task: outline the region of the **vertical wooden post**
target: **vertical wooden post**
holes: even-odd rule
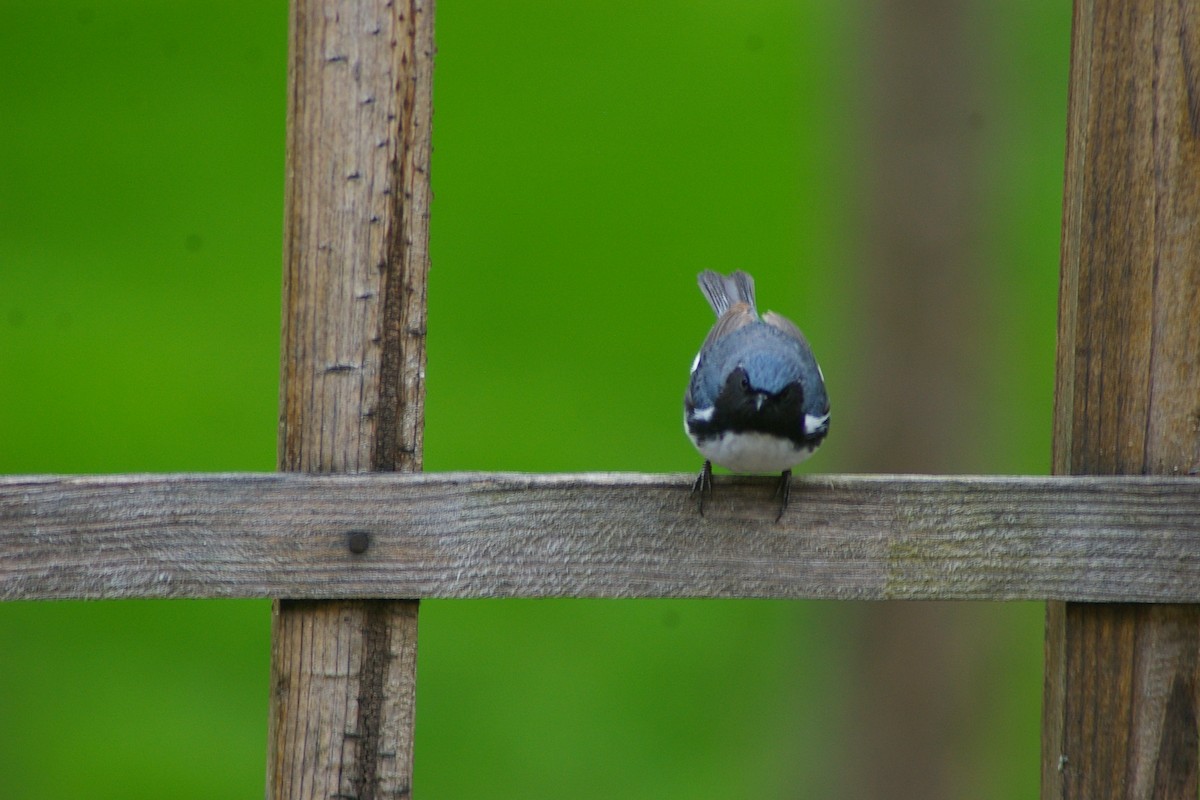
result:
[[[958,388],[984,369],[980,364],[982,288],[972,261],[978,173],[967,110],[979,100],[979,82],[972,80],[976,57],[969,33],[970,8],[960,0],[875,0],[864,7],[866,81],[865,225],[861,263],[867,325],[859,338],[870,386],[888,386],[883,393],[862,385],[856,399],[860,423],[840,431],[842,457],[855,453],[847,469],[929,473],[974,471],[970,462],[985,415],[984,404]],[[984,622],[987,609],[973,604],[896,602],[849,604],[841,607],[844,635],[855,644],[849,667],[855,671],[842,759],[826,767],[836,773],[840,797],[862,800],[948,800],[979,795],[986,778],[968,766],[981,747],[972,732],[971,676],[979,673],[960,645],[966,633]]]
[[[424,382],[433,24],[433,0],[294,0],[291,5],[279,469],[316,472],[413,471],[421,468]],[[309,602],[279,600],[273,614],[268,797],[273,799],[410,797],[411,790],[417,619],[417,601]],[[351,550],[370,546],[370,532],[338,531]]]
[[[1172,0],[1076,0],[1074,18],[1065,192],[1053,467],[1057,474],[1181,474],[1193,470],[1200,459],[1200,176],[1200,5]],[[1050,603],[1047,618],[1043,769],[1043,800],[1077,800],[1101,798],[1198,798],[1198,668],[1200,660],[1200,606],[1101,605]]]

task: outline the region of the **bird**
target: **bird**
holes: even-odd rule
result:
[[[830,407],[822,371],[805,336],[791,320],[770,310],[760,317],[756,307],[754,278],[742,270],[725,275],[707,269],[698,275],[699,288],[718,318],[693,361],[684,402],[684,430],[705,461],[691,491],[699,495],[698,510],[703,517],[705,496],[712,493],[712,467],[715,463],[737,473],[781,473],[776,495],[781,498],[777,523],[788,507],[792,468],[812,455],[824,441],[830,427]]]

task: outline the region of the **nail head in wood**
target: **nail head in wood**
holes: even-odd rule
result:
[[[350,552],[360,556],[368,550],[370,543],[370,535],[368,531],[362,530],[352,530],[347,535],[347,544]]]

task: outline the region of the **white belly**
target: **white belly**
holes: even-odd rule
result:
[[[725,433],[719,437],[708,440],[702,445],[692,438],[694,444],[705,458],[734,472],[745,473],[778,472],[792,468],[812,455],[817,447],[808,445],[798,446],[790,440],[756,432]]]

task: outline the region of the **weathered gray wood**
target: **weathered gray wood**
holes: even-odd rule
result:
[[[1077,0],[1074,11],[1065,180],[1053,461],[1056,474],[1188,474],[1200,460],[1200,257],[1200,5],[1172,0]],[[1193,595],[1189,605],[1049,605],[1047,623],[1042,775],[1044,800],[1196,800],[1200,787],[1200,608]]]
[[[433,0],[291,0],[279,451],[279,470],[308,473],[418,471],[422,459],[433,44]],[[304,602],[280,598],[273,611],[268,797],[274,800],[405,798],[411,796],[418,607],[415,600]],[[282,583],[271,594],[285,598],[320,596]],[[412,596],[400,591],[377,593],[382,597]]]
[[[279,466],[286,471],[325,472],[411,471],[420,469],[423,432],[428,237],[433,8],[431,0],[293,0],[291,18],[279,438]]]
[[[1062,599],[1093,601],[1200,602],[1200,479],[1165,477],[806,476],[795,479],[794,501],[780,524],[775,524],[770,479],[717,477],[714,499],[703,517],[697,516],[686,475],[596,474],[459,474],[330,476],[265,474],[0,478],[0,597],[7,599],[150,597],[437,598],[504,597],[712,597],[981,599]]]

